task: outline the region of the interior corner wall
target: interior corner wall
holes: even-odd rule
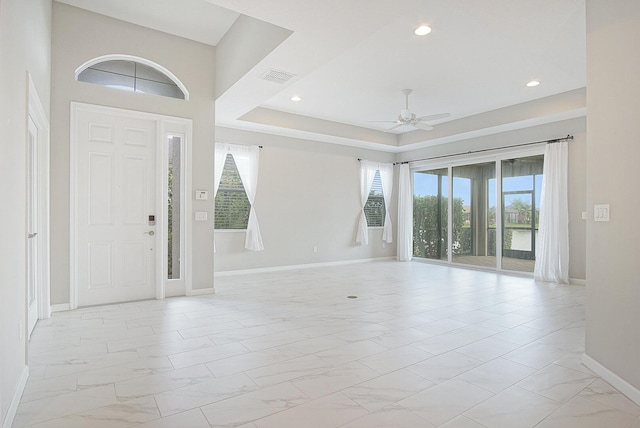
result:
[[[613,385],[620,389],[626,387],[625,393],[640,404],[640,285],[640,228],[637,224],[640,202],[638,198],[636,174],[640,157],[640,128],[638,124],[640,89],[638,78],[640,71],[640,57],[637,53],[637,47],[640,43],[640,3],[636,0],[587,0],[587,95],[588,123],[587,132],[587,201],[591,217],[594,204],[610,204],[610,222],[594,222],[592,216],[587,223],[587,279],[586,320],[586,356],[597,363],[605,380],[617,379],[619,383]]]
[[[7,418],[12,401],[15,405],[20,397],[20,383],[26,372],[25,313],[26,303],[26,174],[26,144],[28,109],[28,72],[31,76],[47,116],[49,115],[51,51],[51,0],[2,0],[0,8],[0,132],[4,139],[0,146],[0,192],[2,199],[0,206],[0,217],[2,221],[2,238],[0,242],[0,355],[0,425],[10,423]]]
[[[587,276],[586,269],[586,222],[580,217],[586,208],[586,117],[572,119],[476,138],[450,143],[437,145],[422,149],[408,151],[398,154],[398,161],[406,161],[457,154],[463,154],[480,148],[487,149],[497,149],[513,145],[559,138],[570,134],[574,136],[574,140],[569,144],[569,224],[570,258],[569,274],[572,279],[585,280]]]
[[[216,140],[220,142],[264,146],[260,153],[259,176],[255,205],[265,249],[258,252],[244,250],[245,231],[215,231],[216,249],[214,265],[216,272],[335,262],[346,262],[372,258],[391,257],[396,256],[397,220],[397,170],[394,175],[394,187],[390,213],[393,229],[394,243],[385,245],[382,241],[382,228],[369,228],[369,246],[355,245],[356,228],[361,209],[360,202],[360,170],[358,158],[381,162],[394,162],[395,154],[325,143],[219,127],[216,132]]]
[[[192,119],[193,125],[192,158],[192,188],[212,191],[213,174],[214,122],[215,48],[210,46],[100,15],[60,3],[53,2],[52,65],[51,176],[51,241],[52,245],[51,276],[51,304],[69,304],[69,247],[69,218],[70,212],[69,177],[70,105],[72,101]],[[184,83],[190,94],[188,101],[140,93],[133,93],[75,81],[75,70],[87,61],[100,56],[113,53],[138,56],[164,66]],[[213,288],[213,221],[193,222],[192,244],[193,264],[193,289]],[[207,211],[209,220],[213,218],[213,201],[193,201],[193,211]]]

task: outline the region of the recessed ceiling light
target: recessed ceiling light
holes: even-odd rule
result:
[[[302,100],[303,99],[299,96],[296,95],[291,97],[291,101],[298,102]]]
[[[536,80],[532,80],[525,85],[528,87],[534,87],[539,85],[540,83],[540,81]]]
[[[427,25],[420,25],[414,32],[415,34],[419,36],[423,36],[428,34],[433,30]]]

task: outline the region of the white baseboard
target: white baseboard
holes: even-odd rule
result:
[[[58,304],[52,305],[50,306],[50,310],[52,313],[55,312],[60,312],[69,311],[70,309],[70,304],[68,303],[64,303],[66,304]]]
[[[601,377],[601,378],[607,382],[637,404],[640,405],[640,390],[632,385],[592,358],[585,354],[583,354],[582,359],[583,364]]]
[[[575,285],[579,285],[586,286],[586,281],[587,280],[583,279],[570,278],[570,284]]]
[[[12,398],[11,403],[9,408],[5,419],[2,425],[3,428],[11,428],[22,396],[29,376],[29,370],[27,366],[25,366],[18,384]]]
[[[206,288],[204,289],[192,289],[189,294],[190,296],[194,296],[205,295],[215,294],[215,289],[213,288]]]
[[[305,264],[281,266],[238,270],[215,272],[214,276],[219,277],[239,275],[259,273],[265,273],[292,270],[313,268],[333,266],[346,265],[379,261],[397,260],[395,256],[391,257],[372,258],[351,260]]]

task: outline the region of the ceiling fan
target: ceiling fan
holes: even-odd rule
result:
[[[427,122],[433,121],[450,117],[450,113],[444,113],[422,116],[417,116],[409,110],[409,96],[413,90],[411,89],[405,89],[402,91],[405,95],[405,108],[400,110],[400,113],[395,121],[371,121],[369,122],[386,123],[394,123],[394,126],[384,131],[385,132],[392,131],[403,126],[410,126],[417,129],[428,130],[435,129],[430,125]]]

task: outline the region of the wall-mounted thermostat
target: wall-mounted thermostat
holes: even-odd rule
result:
[[[208,200],[208,191],[202,190],[196,190],[195,193],[195,199],[198,200]]]

